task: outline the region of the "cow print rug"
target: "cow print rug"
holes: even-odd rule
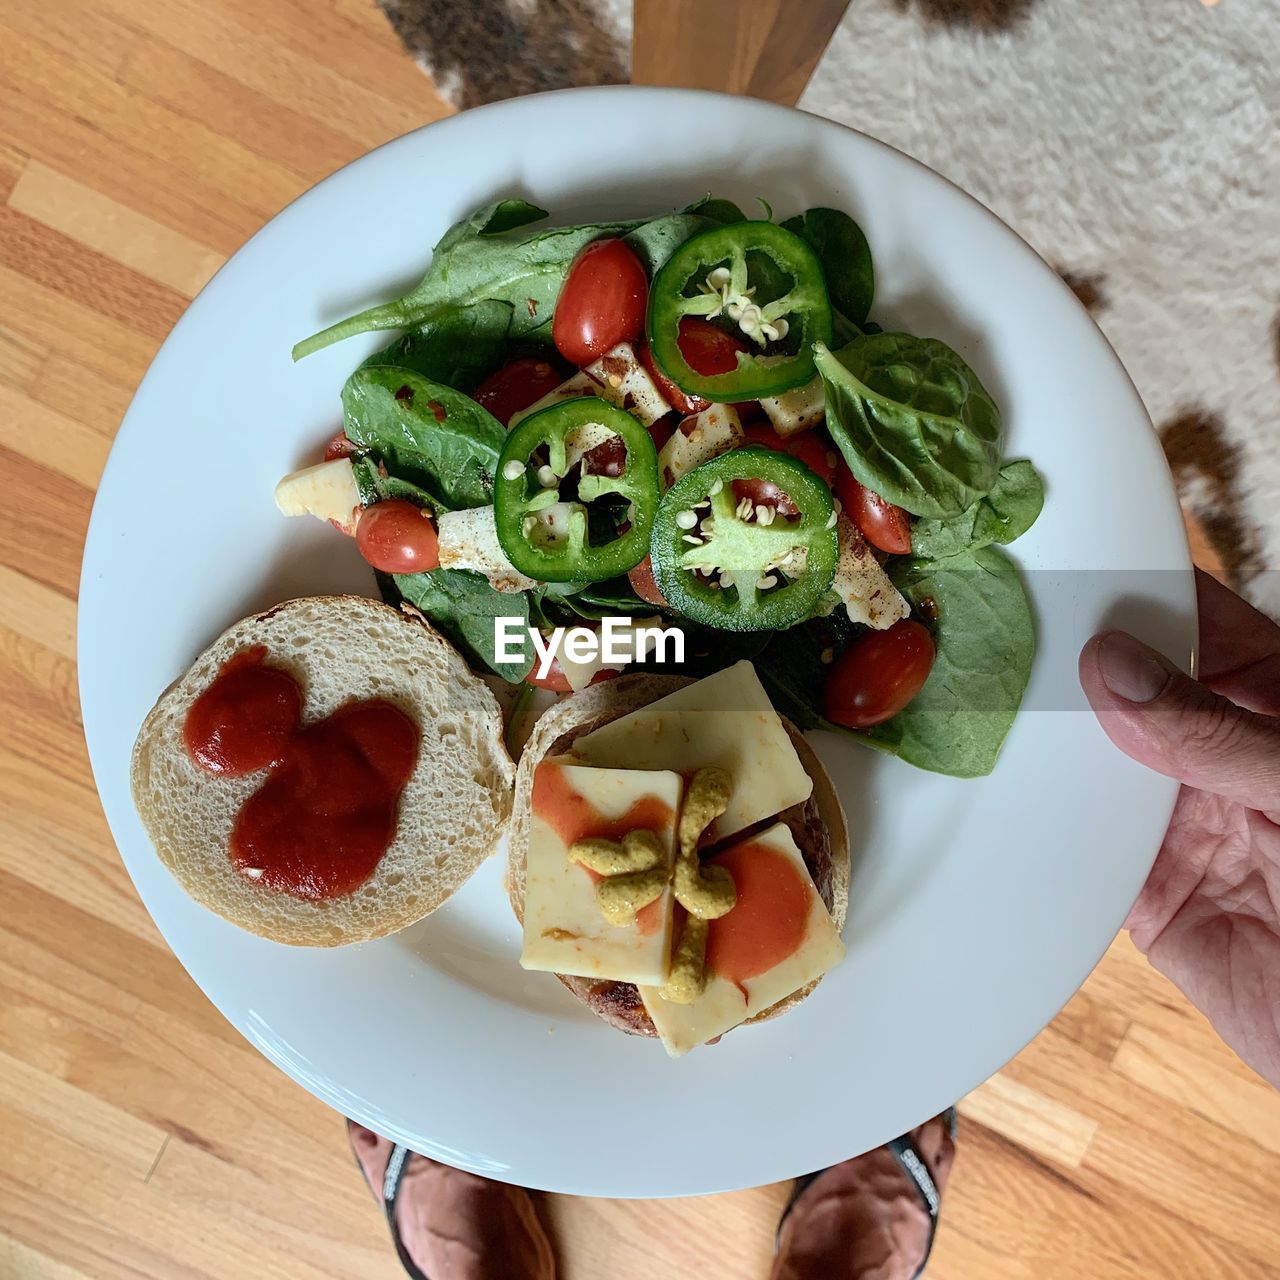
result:
[[[1263,571],[1280,563],[1280,22],[1275,0],[854,0],[799,105],[872,134],[917,157],[981,199],[1056,265],[1114,345],[1152,413],[1182,495],[1235,583],[1271,612],[1280,616],[1280,575]],[[626,0],[378,0],[401,37],[446,95],[460,107],[566,85],[624,82],[628,77],[630,5]]]

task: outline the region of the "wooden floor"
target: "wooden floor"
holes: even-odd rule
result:
[[[370,147],[446,111],[366,0],[9,0],[0,9],[0,814],[0,1277],[387,1278],[399,1274],[377,1214],[355,1173],[339,1119],[276,1071],[221,1020],[165,949],[119,865],[89,777],[78,712],[73,645],[79,556],[95,486],[119,419],[152,354],[193,294],[229,252],[298,192]],[[1195,1280],[1280,1276],[1280,1098],[1238,1064],[1185,1002],[1122,939],[1056,1022],[1006,1070],[962,1103],[961,1153],[930,1275],[939,1280],[1153,1277]],[[782,1187],[707,1200],[641,1203],[554,1200],[550,1205],[569,1280],[736,1279],[764,1274]]]

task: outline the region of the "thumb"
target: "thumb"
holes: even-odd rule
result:
[[[1245,709],[1186,676],[1161,655],[1124,632],[1112,631],[1093,637],[1083,648],[1079,662],[1080,680],[1087,697],[1108,737],[1125,753],[1154,770],[1194,787],[1264,812],[1280,812],[1280,721]]]

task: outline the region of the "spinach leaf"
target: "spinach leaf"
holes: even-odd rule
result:
[[[1044,500],[1043,484],[1033,465],[1025,459],[1004,464],[999,473],[995,485],[988,494],[958,516],[943,520],[917,520],[912,530],[912,551],[915,558],[938,560],[995,543],[1008,544],[1026,532],[1039,516]]]
[[[781,225],[807,242],[816,254],[823,269],[832,306],[853,325],[860,325],[866,320],[874,298],[874,269],[870,248],[864,233],[852,217],[838,210],[818,206],[784,221]]]
[[[356,487],[360,492],[360,503],[362,507],[370,507],[376,502],[386,502],[390,498],[399,498],[427,511],[438,513],[449,509],[439,498],[400,476],[382,475],[386,468],[374,453],[366,453],[351,459],[351,469],[356,475]]]
[[[436,254],[447,250],[460,241],[469,237],[499,234],[543,219],[549,216],[547,211],[520,198],[507,198],[484,206],[452,225],[436,245],[434,250]]]
[[[394,583],[401,595],[450,639],[474,665],[491,670],[513,684],[523,680],[532,668],[535,656],[527,632],[529,618],[528,603],[524,593],[498,593],[482,575],[460,570],[436,569],[424,573],[393,576]],[[495,640],[495,621],[499,618],[513,618],[519,623],[524,656],[514,664],[498,661]]]
[[[367,331],[424,327],[451,311],[487,301],[505,302],[511,306],[510,338],[517,339],[547,327],[570,263],[584,246],[600,237],[636,234],[632,244],[652,271],[664,262],[676,245],[707,224],[707,220],[683,212],[649,220],[587,224],[571,227],[524,230],[527,224],[543,216],[543,211],[519,199],[494,203],[454,225],[437,245],[429,267],[421,282],[401,298],[366,309],[299,342],[292,351],[295,361],[342,339]]]
[[[1000,465],[1001,416],[998,409],[969,366],[943,342],[901,333],[858,337],[834,354],[822,343],[815,344],[815,362],[825,386],[827,428],[854,475],[864,485],[915,515],[942,519],[958,515],[994,488]]]
[[[802,729],[833,728],[821,715],[823,686],[833,661],[852,641],[861,630],[848,617],[842,608],[837,607],[830,615],[814,618],[781,632],[772,634],[766,647],[754,664],[777,710]],[[827,662],[822,661],[824,653],[828,655]]]
[[[725,225],[747,220],[746,216],[733,201],[708,195],[686,207],[683,213],[699,215],[721,225]]]
[[[940,561],[909,561],[894,580],[917,612],[936,615],[935,638],[937,657],[922,691],[899,715],[867,731],[865,735],[916,767],[960,777],[975,777],[990,773],[1015,717],[1030,676],[1035,640],[1030,606],[1016,567],[1003,552],[989,546]]]
[[[343,389],[344,431],[358,447],[373,450],[393,473],[415,484],[450,508],[482,506],[491,502],[495,466],[506,432],[488,412],[460,392],[405,369],[387,366],[356,370]]]
[[[352,466],[362,505],[368,506],[380,501],[395,499],[405,500],[434,514],[449,510],[447,505],[412,482],[390,474],[383,475],[376,456],[369,453],[352,459]]]
[[[713,224],[709,219],[688,213],[678,213],[663,216],[644,223],[628,233],[624,238],[641,259],[651,278],[667,260],[678,246],[695,234],[710,228]]]
[[[566,596],[563,603],[581,618],[597,620],[607,616],[662,613],[662,609],[644,601],[634,592],[627,578],[623,577],[589,584],[582,589]]]
[[[990,773],[1014,719],[1029,677],[1034,650],[1034,632],[1030,608],[1017,569],[1003,553],[990,546],[940,561],[908,561],[892,576],[919,615],[931,616],[938,657],[922,691],[899,715],[867,731],[854,731],[831,723],[822,716],[822,689],[833,662],[862,632],[839,610],[825,618],[816,618],[774,637],[755,664],[776,708],[803,729],[824,729],[845,734],[921,768],[958,777],[975,777]]]
[[[509,303],[487,299],[471,306],[445,311],[434,321],[405,333],[393,343],[368,357],[359,368],[392,366],[413,370],[432,380],[463,391],[470,391],[487,375],[502,364],[507,354],[513,309]]]

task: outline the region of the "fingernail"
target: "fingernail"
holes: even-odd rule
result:
[[[1121,632],[1111,632],[1102,639],[1098,652],[1099,669],[1105,684],[1112,693],[1134,703],[1146,703],[1157,697],[1167,687],[1173,672],[1163,658],[1128,634]]]

